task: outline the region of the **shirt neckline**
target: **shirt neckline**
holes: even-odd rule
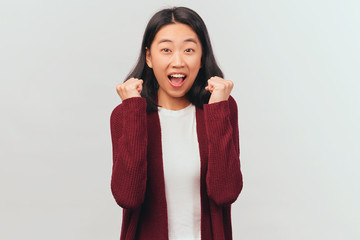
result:
[[[178,116],[183,115],[189,112],[191,112],[191,110],[195,108],[195,104],[194,106],[191,102],[188,106],[182,109],[178,110],[172,110],[168,109],[158,106],[158,109],[159,113],[170,116]]]

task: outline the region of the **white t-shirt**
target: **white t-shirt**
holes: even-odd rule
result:
[[[161,129],[161,135],[166,197],[168,218],[169,240],[196,240],[201,239],[201,208],[200,185],[200,160],[199,147],[196,129],[196,123],[195,106],[191,104],[185,108],[177,111],[158,107]]]

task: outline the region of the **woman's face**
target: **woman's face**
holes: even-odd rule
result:
[[[158,31],[149,49],[147,49],[146,56],[146,60],[149,67],[152,68],[159,85],[158,95],[159,101],[159,105],[163,106],[165,102],[182,100],[186,100],[185,94],[190,90],[201,67],[202,47],[197,35],[187,24],[178,23],[165,25]]]

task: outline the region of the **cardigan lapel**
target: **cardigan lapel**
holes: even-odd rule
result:
[[[167,207],[165,192],[165,187],[162,154],[161,133],[160,122],[158,112],[153,112],[148,114],[147,121],[148,136],[147,151],[148,158],[147,169],[147,187],[145,199],[142,209],[143,224],[140,226],[144,229],[139,232],[144,235],[138,235],[139,239],[151,239],[168,240],[168,230]],[[153,230],[158,229],[158,232]]]
[[[206,183],[206,179],[208,156],[208,147],[207,149],[208,144],[204,115],[204,110],[200,108],[196,107],[196,124],[199,147],[201,166],[200,192],[201,194],[201,239],[212,239],[211,219],[209,211],[209,204],[207,196]]]

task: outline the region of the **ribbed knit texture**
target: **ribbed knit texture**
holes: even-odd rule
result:
[[[146,114],[146,102],[144,98],[136,97],[125,100],[113,110],[110,119],[111,134],[113,147],[113,165],[111,183],[111,189],[117,204],[123,208],[123,220],[120,240],[168,240],[167,213],[161,143],[161,132],[158,112]],[[243,186],[240,165],[240,159],[237,108],[235,100],[230,96],[229,100],[211,104],[205,104],[203,109],[196,108],[196,121],[201,163],[201,239],[208,240],[232,240],[231,217],[231,205],[237,198]]]

